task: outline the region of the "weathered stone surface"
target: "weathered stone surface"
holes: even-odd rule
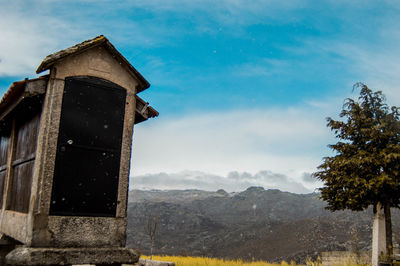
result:
[[[134,266],[175,266],[175,263],[171,262],[157,261],[153,260],[139,259],[139,262]]]
[[[92,217],[60,216],[50,216],[48,224],[48,230],[52,233],[50,241],[52,247],[62,248],[63,247],[125,247],[125,238],[126,218]]]
[[[6,256],[6,263],[9,265],[61,265],[84,264],[133,264],[137,262],[139,258],[137,254],[134,250],[127,248],[37,248],[22,247],[15,249]]]

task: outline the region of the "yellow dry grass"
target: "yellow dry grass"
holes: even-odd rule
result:
[[[240,260],[227,260],[214,258],[202,257],[165,256],[164,256],[153,256],[152,260],[163,261],[174,262],[176,266],[296,266],[296,263],[292,261],[292,262],[288,263],[284,261],[280,263],[271,263],[263,261],[259,261],[247,262]],[[320,259],[316,261],[307,260],[307,266],[323,266]],[[363,264],[358,264],[353,261],[348,261],[345,263],[339,263],[336,265],[345,266],[358,266]],[[150,256],[140,256],[145,259],[150,259]]]
[[[214,258],[200,257],[193,257],[171,256],[153,256],[153,260],[164,261],[174,262],[176,266],[293,266],[297,265],[293,262],[289,264],[289,263],[283,261],[282,263],[271,263],[260,261],[249,262],[245,262],[241,260],[226,260]],[[146,259],[150,258],[147,256],[141,256]]]

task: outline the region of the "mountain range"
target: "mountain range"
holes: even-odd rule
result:
[[[127,245],[146,253],[150,252],[151,243],[147,230],[147,224],[152,218],[157,217],[157,229],[155,239],[154,253],[159,254],[202,256],[251,260],[265,260],[273,262],[284,260],[289,261],[304,262],[307,257],[315,258],[323,251],[363,251],[371,249],[372,209],[359,212],[345,211],[331,212],[325,209],[326,203],[322,201],[317,193],[303,194],[296,194],[273,189],[267,190],[261,187],[251,187],[242,192],[231,193],[221,190],[214,192],[195,190],[170,190],[166,191],[158,190],[134,190],[129,192],[128,215]],[[394,242],[398,243],[400,239],[400,214],[399,210],[393,210],[392,214]]]

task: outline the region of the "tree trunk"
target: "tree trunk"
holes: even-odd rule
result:
[[[372,240],[372,255],[371,262],[372,266],[378,266],[381,259],[384,259],[386,252],[386,236],[385,223],[384,206],[379,202],[377,202],[374,207],[374,217],[373,221]]]
[[[150,256],[150,260],[152,260],[153,254],[154,243],[154,239],[152,239],[151,242],[151,249]]]
[[[391,211],[390,208],[390,201],[387,201],[384,206],[385,221],[386,237],[386,251],[388,256],[389,256],[393,255],[393,251],[392,232]]]

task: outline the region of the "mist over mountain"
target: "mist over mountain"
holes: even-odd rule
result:
[[[166,254],[238,258],[249,260],[258,259],[271,261],[292,260],[299,262],[304,262],[307,256],[316,257],[320,252],[342,250],[367,250],[371,248],[372,211],[356,212],[347,211],[331,212],[324,209],[325,203],[319,199],[319,195],[315,193],[305,194],[296,194],[272,189],[266,190],[261,187],[251,187],[244,191],[237,193],[229,193],[224,190],[213,192],[198,190],[172,190],[166,191],[156,190],[148,191],[138,190],[130,191],[128,209],[128,246],[135,248],[148,253],[150,249],[150,241],[145,229],[149,217],[155,215],[159,217],[155,246],[155,253]],[[400,240],[399,210],[393,210],[393,227],[395,243]]]
[[[138,189],[156,189],[167,190],[193,188],[209,191],[213,191],[219,188],[223,188],[229,192],[246,190],[250,186],[261,186],[267,189],[278,189],[285,191],[296,193],[309,193],[313,192],[315,188],[320,186],[317,180],[311,177],[310,173],[303,173],[296,179],[286,176],[288,175],[265,170],[253,174],[246,172],[241,172],[233,171],[224,176],[206,173],[199,171],[183,171],[176,173],[160,173],[134,176],[136,177],[131,179],[130,187]]]

